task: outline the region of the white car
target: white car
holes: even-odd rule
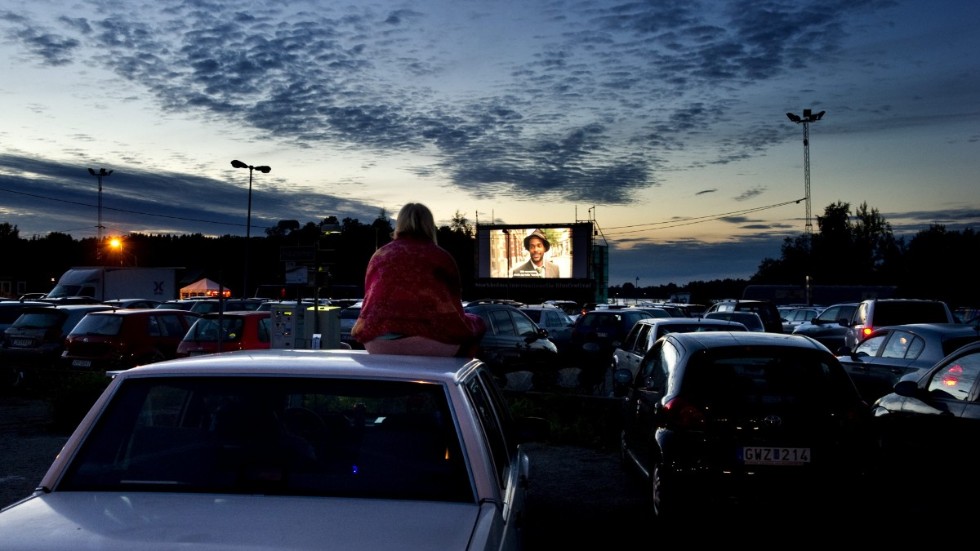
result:
[[[611,375],[616,369],[629,369],[634,378],[646,353],[658,339],[668,334],[678,332],[724,331],[748,331],[746,327],[740,322],[717,319],[678,317],[654,318],[643,319],[636,322],[620,346],[613,351]]]
[[[172,360],[118,372],[69,439],[33,494],[0,511],[0,547],[7,551],[81,549],[123,550],[268,549],[379,549],[500,550],[520,548],[529,462],[518,435],[543,434],[542,419],[514,420],[492,376],[481,361],[459,358],[372,355],[363,351],[270,349],[241,351]]]

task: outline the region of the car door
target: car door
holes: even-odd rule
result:
[[[662,408],[661,401],[666,392],[669,369],[669,359],[676,356],[675,350],[664,341],[658,341],[645,356],[624,403],[622,443],[622,454],[630,457],[644,472],[649,473],[653,465],[661,460],[657,434],[661,422]]]
[[[940,465],[949,476],[948,483],[956,483],[956,473],[962,472],[962,464],[980,459],[975,443],[980,433],[980,348],[956,356],[952,356],[930,369],[918,382],[914,393],[890,394],[882,401],[889,413],[880,420],[885,423],[889,457],[901,457],[901,462],[914,464],[918,461],[928,461],[930,465]]]
[[[919,368],[912,365],[913,360],[926,344],[920,336],[904,330],[886,328],[875,331],[855,348],[851,355],[838,357],[865,399],[870,403],[879,397],[889,393],[894,385],[902,376]]]

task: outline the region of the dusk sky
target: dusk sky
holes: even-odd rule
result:
[[[972,0],[691,1],[487,0],[340,1],[0,0],[0,223],[11,223],[26,238],[59,231],[80,239],[98,235],[98,183],[87,168],[113,170],[103,181],[102,235],[195,233],[245,235],[249,171],[231,167],[231,159],[273,168],[253,175],[251,234],[258,237],[280,220],[316,222],[331,214],[369,224],[384,210],[392,219],[405,202],[425,202],[444,225],[458,212],[478,224],[550,224],[594,220],[610,252],[610,284],[637,283],[644,286],[752,276],[764,258],[778,258],[783,240],[805,230],[803,125],[791,122],[785,113],[827,112],[810,130],[811,223],[836,201],[876,208],[901,237],[940,223],[950,230],[980,229],[977,179],[980,172],[980,3]]]

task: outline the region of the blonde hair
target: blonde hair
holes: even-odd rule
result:
[[[436,228],[433,215],[429,208],[420,203],[408,203],[402,207],[397,217],[394,233],[394,239],[406,236],[410,236],[427,239],[437,242],[436,233]]]

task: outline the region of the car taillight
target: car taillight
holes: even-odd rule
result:
[[[861,331],[862,339],[867,337],[873,332],[873,328],[869,327],[864,327]]]
[[[664,409],[667,414],[667,421],[671,428],[678,429],[698,429],[705,424],[705,418],[704,413],[701,409],[679,397],[675,397],[664,404]]]

